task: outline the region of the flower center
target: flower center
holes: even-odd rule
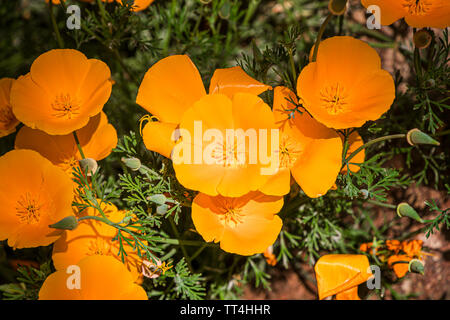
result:
[[[405,2],[403,5],[408,11],[409,14],[414,15],[426,15],[431,9],[432,3],[428,0],[405,0]]]
[[[40,210],[43,206],[38,203],[38,201],[32,198],[31,194],[27,193],[21,196],[17,202],[16,210],[16,214],[19,218],[22,223],[31,224],[35,224],[39,222],[40,218]]]
[[[88,255],[107,255],[110,251],[110,244],[102,238],[96,238],[95,240],[91,240],[89,243],[88,250]]]
[[[6,105],[6,107],[0,109],[0,129],[6,129],[15,119],[10,106],[8,105]]]
[[[344,112],[348,105],[347,100],[348,95],[346,92],[345,88],[343,88],[337,83],[336,85],[332,85],[322,89],[320,92],[322,107],[326,109],[328,113],[332,115],[336,115]]]
[[[244,144],[240,149],[237,144],[235,140],[235,143],[231,143],[227,144],[221,143],[220,142],[216,144],[212,152],[212,158],[214,159],[215,163],[224,165],[225,167],[236,168],[245,166],[246,157],[245,146]]]
[[[228,226],[232,228],[234,228],[239,224],[243,222],[243,215],[239,212],[241,212],[241,210],[237,208],[226,208],[225,213],[221,214],[220,219],[221,223]]]
[[[303,151],[301,147],[290,139],[286,137],[283,137],[280,146],[280,167],[283,168],[292,168],[297,160],[301,155]]]
[[[52,115],[58,118],[72,119],[81,112],[79,112],[80,107],[79,103],[76,98],[72,98],[69,94],[61,94],[56,96],[54,102],[52,103],[52,107],[56,112]]]

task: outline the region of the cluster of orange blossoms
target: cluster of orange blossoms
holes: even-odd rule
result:
[[[132,5],[132,11],[137,12],[145,10],[154,0],[134,0],[133,4]],[[103,0],[101,1],[109,3],[116,2],[123,5],[122,0]],[[60,4],[62,0],[52,0],[53,5],[54,4]],[[91,3],[93,3],[97,0],[82,0],[80,1]],[[46,0],[47,4],[50,0]]]
[[[427,255],[422,250],[423,241],[421,240],[402,241],[396,240],[386,240],[383,246],[374,247],[373,242],[360,244],[360,251],[375,254],[383,261],[387,262],[388,267],[392,269],[398,278],[401,278],[405,276],[409,270],[409,263],[414,259],[422,259],[423,255]]]

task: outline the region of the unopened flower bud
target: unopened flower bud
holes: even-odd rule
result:
[[[90,176],[96,172],[98,168],[98,164],[97,164],[96,160],[95,160],[91,158],[84,158],[86,159],[79,160],[79,163],[81,168],[83,172],[87,172],[87,175]]]
[[[409,272],[418,273],[422,275],[424,275],[424,265],[421,260],[415,259],[413,259],[409,262],[408,269]]]
[[[430,44],[432,40],[432,37],[431,32],[425,29],[422,29],[420,30],[414,34],[413,39],[414,44],[416,48],[422,49],[427,48]]]
[[[163,194],[154,194],[156,195],[152,195],[147,198],[148,200],[153,202],[159,205],[161,205],[165,203],[167,199],[166,198]]]
[[[398,204],[396,210],[399,217],[403,217],[405,216],[413,219],[421,223],[423,223],[423,220],[415,210],[415,209],[405,202],[401,202],[403,203]]]
[[[440,143],[418,129],[416,128],[409,131],[406,136],[407,142],[411,145],[417,145],[424,144],[440,146]]]
[[[231,5],[229,1],[225,1],[223,5],[220,7],[219,12],[219,16],[223,19],[228,19],[230,16],[231,9]]]
[[[136,171],[140,169],[141,167],[141,161],[137,158],[133,157],[129,158],[122,157],[121,159],[124,164],[133,171]]]
[[[333,15],[341,15],[345,13],[347,4],[347,0],[330,0],[328,6],[328,7],[330,11]]]
[[[76,217],[72,216],[69,216],[64,218],[58,222],[48,226],[51,228],[67,230],[75,230],[73,229],[77,228],[78,224]]]

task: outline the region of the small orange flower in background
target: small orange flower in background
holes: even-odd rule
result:
[[[50,245],[61,236],[61,231],[48,227],[68,216],[73,215],[71,206],[73,197],[72,181],[62,170],[34,151],[28,150],[14,150],[0,157],[0,197],[2,205],[0,213],[0,240],[8,239],[8,245],[14,248],[25,248]]]
[[[13,83],[10,100],[13,112],[17,119],[32,129],[38,129],[52,135],[63,135],[68,134],[87,125],[90,118],[100,113],[104,105],[110,97],[112,84],[110,79],[111,75],[108,66],[100,60],[86,58],[84,54],[76,50],[68,49],[55,49],[42,54],[34,61],[28,74],[20,77]]]
[[[419,28],[427,27],[444,29],[450,25],[450,2],[447,0],[368,0],[361,0],[362,5],[367,8],[372,5],[377,5],[380,9],[380,17],[382,25],[389,25],[402,18],[405,18],[406,23],[412,27]]]
[[[15,117],[12,110],[10,103],[10,92],[12,85],[15,80],[10,78],[2,78],[0,81],[0,138],[8,135],[14,132],[19,122]]]
[[[39,292],[39,300],[147,300],[148,298],[144,289],[135,283],[132,275],[121,262],[111,256],[93,255],[83,259],[76,264],[79,268],[79,282],[75,279],[70,283],[75,287],[68,288],[68,279],[71,275],[65,270],[59,270],[52,274],[46,279]],[[75,276],[76,270],[71,276]],[[79,288],[75,286],[79,284]]]
[[[283,197],[267,196],[259,192],[252,192],[244,196],[237,198],[231,198],[220,196],[211,197],[200,192],[195,198],[192,205],[192,219],[196,229],[206,242],[220,242],[220,247],[227,252],[246,256],[264,252],[270,246],[274,243],[282,227],[282,221],[276,214],[280,211],[283,205]]]
[[[355,164],[364,163],[365,157],[365,151],[366,150],[362,149],[350,160],[350,164],[348,166],[344,166],[341,171],[341,173],[346,174],[349,167],[350,171],[355,173],[360,170],[360,166]],[[364,144],[364,142],[358,132],[354,131],[349,135],[348,140],[348,147],[346,157],[350,156],[351,154]],[[343,144],[345,137],[341,134],[340,134]]]
[[[405,276],[408,272],[409,263],[413,258],[406,255],[392,255],[392,256],[388,258],[387,263],[388,261],[388,266],[393,269],[398,278],[401,278]]]
[[[294,113],[292,111],[295,106],[292,102],[298,103],[296,96],[292,91],[285,87],[276,87],[274,93],[274,100],[273,109],[276,125],[280,130],[280,169],[277,174],[273,175],[263,187],[259,189],[263,193],[271,195],[283,195],[289,192],[290,186],[290,172],[295,180],[309,197],[318,197],[324,195],[334,184],[342,165],[342,143],[340,137],[335,131],[326,127],[312,118],[304,109]]]
[[[173,55],[160,60],[151,67],[144,76],[137,95],[136,102],[158,119],[158,121],[148,122],[142,132],[144,143],[149,150],[156,151],[169,159],[176,140],[171,136],[180,123],[183,115],[192,105],[206,95],[205,89],[198,69],[187,55]],[[223,93],[230,97],[237,92],[251,93],[257,95],[271,88],[251,78],[239,67],[223,69],[217,69],[211,79],[209,93]]]
[[[385,244],[388,250],[392,251],[396,253],[397,253],[402,249],[402,245],[401,245],[400,241],[396,240],[386,240]]]
[[[40,130],[31,128],[24,126],[19,131],[16,137],[15,144],[15,149],[30,149],[36,151],[49,160],[55,165],[62,168],[68,174],[72,176],[73,168],[79,165],[78,161],[82,159],[77,147],[75,140],[72,134],[62,135],[50,135]],[[116,130],[109,122],[105,114],[102,112],[91,118],[86,126],[77,131],[77,135],[84,154],[86,158],[91,158],[95,160],[101,160],[107,157],[116,146],[118,141]]]
[[[117,234],[117,229],[102,222],[94,220],[84,220],[79,222],[78,228],[71,230],[66,230],[61,237],[54,244],[52,257],[54,265],[57,270],[65,270],[68,266],[76,264],[85,257],[93,255],[100,255],[111,256],[122,262],[119,252],[120,245],[118,241],[112,241]],[[140,281],[142,260],[134,249],[125,240],[122,244],[126,253],[124,256],[124,263],[128,271],[132,273],[136,281]],[[114,205],[102,203],[102,210],[112,222],[120,222],[125,216],[125,212],[117,209]],[[86,215],[91,215],[94,209],[89,207],[86,211]],[[95,216],[99,216],[100,212],[96,212]]]
[[[366,121],[376,120],[389,109],[395,99],[395,86],[392,76],[386,71],[381,68],[381,60],[376,51],[365,42],[348,36],[337,36],[325,40],[320,43],[316,62],[311,62],[302,70],[297,82],[297,94],[302,98],[304,106],[315,119],[330,128],[341,129],[362,126]]]
[[[156,0],[135,0],[133,4],[133,10],[131,11],[138,12],[144,10],[153,2]],[[115,1],[120,4],[122,4],[122,1],[120,0],[101,0],[104,2],[111,3]],[[55,4],[60,4],[61,0],[52,0],[52,3]],[[94,0],[80,0],[84,2],[94,3],[96,1]],[[46,0],[47,4],[49,1],[50,0]]]
[[[316,263],[314,268],[317,282],[319,298],[321,300],[331,296],[336,295],[336,300],[360,300],[358,293],[358,285],[365,282],[373,276],[369,268],[369,263],[368,258],[364,255],[337,254],[323,255]]]
[[[269,246],[264,252],[263,254],[266,260],[266,263],[270,265],[271,266],[275,266],[277,263],[278,262],[276,257],[273,253],[273,246]]]
[[[420,257],[420,256],[422,252],[423,241],[421,240],[413,240],[409,241],[402,241],[401,248],[401,250],[407,254],[408,256],[415,257]]]

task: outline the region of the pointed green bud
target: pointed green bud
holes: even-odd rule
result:
[[[141,167],[141,161],[137,158],[133,157],[129,158],[122,157],[121,159],[124,164],[133,171],[136,171],[140,169]]]
[[[440,143],[418,129],[416,128],[411,130],[407,133],[407,134],[406,138],[408,143],[411,145],[418,145],[423,144],[440,146]]]
[[[347,0],[330,0],[328,6],[330,12],[334,15],[341,15],[345,13],[347,4]]]
[[[408,267],[408,271],[414,273],[418,273],[422,275],[424,275],[424,265],[421,261],[417,259],[414,259],[410,261]]]
[[[48,226],[51,228],[67,230],[75,230],[73,229],[77,228],[78,224],[77,218],[74,216],[69,216],[64,218],[58,222]]]
[[[423,223],[423,220],[415,210],[415,209],[405,202],[401,202],[403,203],[398,204],[396,210],[399,217],[403,217],[405,216],[413,219],[421,223]]]
[[[91,158],[84,158],[86,159],[79,160],[79,163],[81,168],[83,172],[87,172],[87,175],[90,176],[96,172],[98,168],[98,164],[97,164],[96,160],[95,160]]]

